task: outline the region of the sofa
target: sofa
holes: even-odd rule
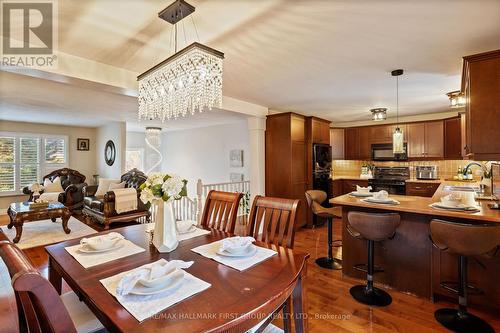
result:
[[[146,181],[147,177],[144,173],[134,168],[121,176],[120,181],[125,183],[125,188],[135,188],[137,191],[137,199],[138,201],[137,210],[126,212],[127,213],[118,214],[115,209],[115,195],[112,190],[105,193],[104,196],[96,196],[98,185],[87,186],[83,187],[84,203],[83,213],[88,221],[92,221],[103,224],[105,230],[109,229],[109,224],[116,222],[132,222],[142,218],[149,222],[150,220],[150,213],[149,211],[139,198],[140,196],[140,191],[139,187]]]
[[[60,177],[62,187],[64,191],[59,193],[58,201],[65,205],[72,213],[76,212],[77,213],[81,212],[83,205],[83,188],[88,185],[85,182],[86,177],[78,171],[68,168],[63,168],[54,171],[43,177],[42,185],[46,178],[53,182],[58,177]],[[30,196],[29,200],[33,201],[33,193],[29,186],[23,188],[23,193]],[[42,190],[40,193],[44,193]]]

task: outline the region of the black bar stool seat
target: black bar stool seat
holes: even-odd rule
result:
[[[374,287],[373,282],[373,277],[374,273],[383,271],[383,269],[378,267],[376,268],[374,264],[374,243],[390,239],[395,236],[396,230],[400,223],[400,216],[396,213],[386,213],[382,214],[359,212],[348,212],[348,219],[347,230],[353,237],[367,240],[368,254],[368,262],[365,269],[363,264],[358,264],[353,267],[358,270],[366,271],[367,275],[367,285],[355,285],[349,290],[352,297],[362,304],[380,306],[386,306],[392,303],[392,298],[388,293],[381,289]]]
[[[430,224],[430,235],[433,245],[442,251],[458,255],[458,271],[459,279],[457,289],[446,281],[441,284],[445,289],[458,294],[458,309],[446,308],[438,309],[434,314],[437,321],[450,330],[463,333],[494,333],[493,328],[484,320],[472,314],[467,311],[467,296],[470,292],[481,293],[478,289],[468,284],[467,272],[468,260],[469,257],[483,256],[491,257],[495,255],[499,248],[500,244],[500,226],[493,224],[465,224],[434,219]]]
[[[305,192],[305,195],[309,206],[311,207],[313,214],[319,217],[327,219],[328,235],[328,256],[319,258],[315,261],[317,265],[323,268],[338,270],[342,269],[342,260],[333,257],[332,248],[334,246],[334,242],[340,242],[340,240],[333,241],[333,219],[342,219],[342,212],[341,207],[325,207],[321,205],[327,198],[327,193],[319,190],[310,190]]]

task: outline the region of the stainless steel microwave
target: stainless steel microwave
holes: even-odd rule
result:
[[[372,160],[377,161],[405,161],[408,159],[407,152],[407,144],[405,141],[404,146],[404,153],[398,154],[393,154],[393,147],[392,143],[388,143],[374,144],[371,145],[371,154]]]

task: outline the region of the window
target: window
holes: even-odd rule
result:
[[[0,133],[0,195],[8,195],[19,194],[24,187],[40,181],[42,177],[52,171],[67,166],[67,137],[63,136],[52,136],[31,134],[11,133]]]
[[[140,170],[143,170],[143,163],[144,149],[142,148],[130,148],[126,150],[126,170],[128,171],[134,168],[136,168]]]

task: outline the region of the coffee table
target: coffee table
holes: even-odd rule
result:
[[[10,222],[7,227],[10,229],[15,226],[16,231],[16,235],[12,242],[18,243],[21,237],[23,225],[26,222],[50,219],[55,222],[56,218],[62,218],[62,227],[66,234],[68,234],[72,231],[66,226],[71,215],[71,211],[60,202],[51,202],[47,208],[37,209],[30,209],[28,202],[15,202],[10,205],[7,212],[10,218]]]

